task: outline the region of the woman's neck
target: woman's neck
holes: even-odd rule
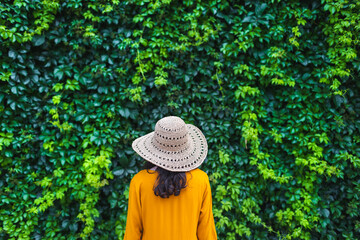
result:
[[[151,170],[155,171],[157,168],[157,166],[155,166],[150,169]]]

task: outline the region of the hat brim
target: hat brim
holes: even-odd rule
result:
[[[198,167],[202,164],[206,157],[208,152],[208,147],[206,139],[200,129],[195,126],[191,124],[186,124],[188,131],[189,140],[189,144],[188,148],[180,151],[164,151],[158,148],[151,143],[152,138],[154,134],[154,131],[149,133],[134,140],[132,144],[132,147],[136,153],[138,153],[141,157],[157,166],[173,172],[180,172],[189,171],[194,169]]]

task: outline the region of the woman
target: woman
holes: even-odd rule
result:
[[[212,201],[210,184],[207,174],[198,168],[203,162],[206,157],[208,149],[206,139],[200,130],[195,125],[187,124],[180,118],[175,116],[169,116],[161,119],[156,123],[154,131],[136,139],[132,145],[133,149],[148,162],[147,169],[141,171],[133,177],[130,184],[127,220],[124,240],[212,240],[217,238],[212,209]]]

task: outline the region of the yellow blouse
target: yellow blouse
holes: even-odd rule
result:
[[[187,187],[181,190],[180,195],[176,196],[172,195],[168,198],[162,198],[154,194],[153,187],[158,174],[156,171],[150,170],[143,170],[137,173],[132,179],[130,183],[127,219],[124,240],[216,240],[217,238],[212,209],[212,201],[211,190],[208,175],[200,169],[195,169],[186,173],[187,181]]]

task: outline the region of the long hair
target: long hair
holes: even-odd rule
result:
[[[158,174],[156,181],[154,185],[154,193],[156,196],[160,196],[162,198],[168,198],[172,195],[177,196],[180,194],[181,189],[183,189],[187,187],[186,183],[187,181],[186,173],[184,172],[172,172],[164,169],[158,166],[157,165],[156,171]],[[155,165],[147,161],[146,161],[144,165],[144,168],[148,170],[155,166]]]

